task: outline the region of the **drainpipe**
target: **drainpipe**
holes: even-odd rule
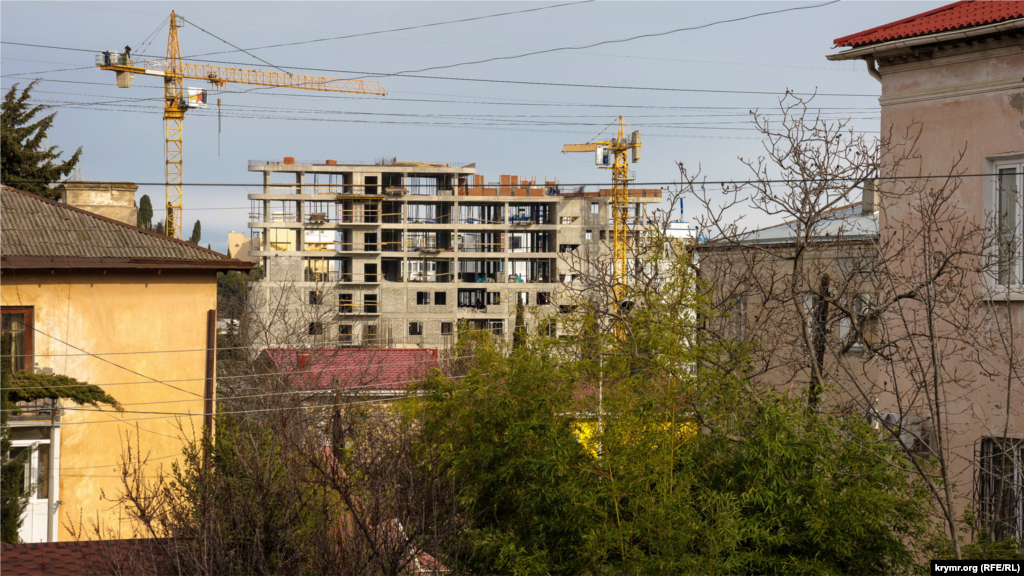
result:
[[[876,60],[872,57],[869,56],[864,58],[867,68],[868,73],[880,83],[882,82],[882,77],[880,73],[876,67]]]
[[[58,542],[58,534],[59,506],[64,503],[59,500],[60,441],[61,437],[57,412],[59,408],[58,400],[52,399],[51,404],[50,449],[50,461],[48,465],[48,482],[49,486],[47,508],[47,542]]]

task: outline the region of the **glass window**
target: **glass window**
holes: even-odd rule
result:
[[[339,344],[351,344],[353,331],[352,330],[352,325],[348,324],[339,325],[338,332],[338,338]]]
[[[997,273],[999,283],[1007,286],[1020,284],[1022,279],[1021,269],[1021,199],[1020,166],[1011,166],[997,168],[997,211],[996,220],[998,244],[998,268]]]
[[[417,305],[430,305],[430,292],[417,292]]]
[[[451,335],[453,332],[453,322],[441,322],[441,335]]]
[[[446,305],[446,292],[434,292],[434,305]]]
[[[26,307],[3,307],[2,312],[2,335],[12,335],[12,343],[13,367],[15,372],[23,370],[31,370],[34,365],[33,352],[34,332],[32,328],[33,324],[33,309]]]
[[[409,322],[409,336],[421,336],[423,332],[423,322]]]
[[[595,202],[592,202],[590,206],[591,210],[591,214],[599,214],[599,203]]]
[[[592,240],[592,231],[590,230],[586,230],[585,233],[585,240]]]
[[[368,294],[364,296],[364,312],[370,314],[374,314],[378,313],[378,298],[376,294]]]

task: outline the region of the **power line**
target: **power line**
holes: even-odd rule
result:
[[[468,113],[454,114],[432,113],[398,113],[292,108],[294,112],[383,116],[438,118],[509,118],[513,119],[528,118],[608,118],[607,114],[479,114]],[[753,113],[749,108],[744,112],[704,114],[631,114],[631,118],[748,118],[742,122],[729,122],[733,123],[750,123],[749,119]],[[866,117],[852,117],[850,111],[842,112],[819,112],[817,116],[823,116],[827,119],[844,120],[879,119],[877,115]],[[50,94],[99,98],[107,97],[99,94],[91,94],[35,89],[32,94]],[[279,110],[280,106],[265,106],[238,104],[224,104],[224,108]],[[162,96],[152,98],[123,98],[123,102],[154,101],[163,101]],[[784,112],[758,112],[759,116],[767,117],[786,116]],[[243,92],[223,91],[224,94],[239,94]],[[282,94],[260,94],[268,96],[285,96]],[[877,112],[877,110],[868,108],[867,112]],[[706,109],[694,108],[694,112]]]
[[[481,96],[475,98],[492,98],[509,101],[490,102],[459,100],[444,100],[389,97],[385,99],[360,97],[340,94],[335,95],[303,93],[256,93],[248,91],[236,91],[226,90],[221,92],[225,94],[249,94],[297,99],[332,99],[352,101],[359,100],[369,100],[376,103],[399,102],[415,102],[462,105],[519,106],[544,107],[590,107],[624,109],[691,110],[742,110],[751,111],[758,108],[747,106],[674,106],[600,103],[528,101]],[[110,87],[109,83],[40,78],[38,80],[49,82],[92,85]],[[865,110],[878,111],[878,107],[835,107],[809,106],[807,110]],[[417,94],[434,95],[438,94],[409,91],[395,91],[390,94]],[[164,90],[161,86],[142,86],[132,87],[141,89]]]
[[[850,177],[837,177],[835,178],[806,178],[754,180],[748,179],[726,180],[704,180],[693,183],[699,185],[729,185],[774,184],[794,184],[836,182],[856,182],[863,179]],[[878,176],[871,179],[883,181],[918,180],[998,176],[998,173],[970,173],[968,174],[945,174],[906,176]],[[265,186],[260,183],[184,183],[183,186],[206,187],[249,187],[259,189]],[[688,183],[677,181],[655,181],[653,182],[631,182],[631,188],[642,186],[675,186]],[[597,186],[610,187],[610,182],[590,182],[586,183],[557,183],[559,189],[583,186]],[[299,187],[324,186],[323,184],[272,183],[267,187]],[[519,185],[493,183],[487,183],[481,186],[488,188],[523,187]],[[15,183],[51,183],[37,180],[12,180],[4,183],[9,185]],[[164,186],[165,182],[133,182],[138,186]],[[359,199],[359,195],[341,195],[345,198]],[[227,207],[221,209],[242,209],[243,207]],[[336,184],[339,188],[347,185]]]
[[[498,129],[511,126],[570,127],[604,127],[604,123],[569,121],[520,119],[513,116],[495,116],[495,120],[469,115],[455,115],[441,116],[429,114],[391,113],[322,110],[310,109],[291,109],[289,113],[317,115],[312,117],[269,115],[265,111],[280,109],[275,107],[244,105],[234,105],[222,116],[230,118],[273,120],[339,122],[344,123],[360,123],[463,128]],[[34,101],[47,104],[51,108],[83,109],[96,106],[109,106],[113,108],[94,108],[100,111],[128,111],[143,113],[148,110],[154,113],[162,112],[162,106],[144,106],[127,102],[157,101],[161,98],[147,98],[93,102],[41,99]],[[760,130],[748,121],[714,122],[635,122],[630,125],[639,128],[655,128],[695,130],[743,131],[748,132]],[[368,120],[345,118],[329,118],[324,116],[378,116],[408,118],[464,119],[464,122],[444,122]],[[850,117],[833,120],[872,120],[878,117]],[[700,137],[696,135],[668,134],[664,137]],[[721,124],[743,124],[743,127],[726,127]],[[876,133],[876,130],[854,132],[861,133]],[[212,115],[212,113],[202,112],[196,116]]]
[[[754,14],[730,19],[717,21],[697,26],[687,27],[661,32],[638,35],[627,38],[602,41],[584,45],[552,48],[515,55],[489,58],[485,59],[423,68],[392,73],[384,76],[402,76],[408,74],[440,69],[444,69],[468,65],[472,65],[496,61],[517,59],[542,54],[571,50],[582,50],[608,44],[624,43],[640,39],[664,36],[681,32],[697,30],[722,24],[736,22],[764,16],[799,10],[806,10],[823,7],[839,2],[839,0],[833,0],[821,4],[810,6],[801,6],[773,11]]]
[[[595,0],[583,0],[576,2],[572,2],[548,6],[467,18],[398,28],[361,33],[335,37],[278,44],[250,48],[247,50],[257,50],[300,45],[368,36],[386,33],[396,32],[461,23],[538,11],[593,2]],[[204,56],[229,53],[234,51],[222,51],[194,55],[187,58],[194,58]]]
[[[618,90],[687,93],[741,94],[782,96],[788,94],[796,96],[821,97],[863,97],[878,98],[876,94],[839,93],[759,91],[681,88],[608,85],[568,83],[476,78],[424,75],[416,74],[403,74],[399,77],[405,78],[516,85]],[[352,74],[368,76],[385,76],[389,73],[370,71],[346,70],[284,65],[293,70],[301,70],[342,74]],[[14,45],[50,49],[98,53],[94,50],[5,41],[0,41],[0,44]],[[200,60],[203,62],[236,66],[243,66],[247,63],[210,60]]]

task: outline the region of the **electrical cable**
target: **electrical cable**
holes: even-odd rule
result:
[[[515,55],[489,58],[485,59],[397,72],[384,75],[388,77],[393,76],[403,76],[407,74],[479,64],[497,61],[517,59],[536,55],[569,50],[582,50],[608,44],[615,44],[628,42],[640,39],[658,37],[685,31],[692,31],[727,23],[731,23],[764,16],[800,10],[808,10],[823,7],[839,2],[841,0],[831,0],[825,3],[809,6],[801,6],[766,12],[713,22],[697,26],[680,28],[663,32],[638,35],[627,38],[602,41],[584,45],[552,48]]]
[[[877,98],[878,94],[839,93],[758,91],[656,87],[612,85],[569,83],[499,79],[494,79],[408,74],[402,74],[402,78],[421,79],[500,84],[505,85],[518,85],[618,90],[687,93],[740,94],[781,96],[788,95],[814,97],[864,97]],[[345,70],[285,65],[289,69],[344,74],[352,74],[368,76],[385,76],[389,73],[369,71]],[[97,53],[94,50],[6,41],[0,41],[3,44],[50,49]],[[244,66],[246,63],[206,60],[207,63],[237,66]]]
[[[386,33],[403,31],[454,24],[520,14],[593,2],[595,0],[581,0],[583,1],[572,2],[541,7],[467,18],[391,29],[347,35],[343,36],[278,44],[250,48],[247,50],[257,50],[300,45],[368,36]],[[212,55],[231,53],[230,51],[199,54],[187,57],[194,58]]]
[[[485,96],[473,96],[477,98],[490,98],[509,101],[491,102],[456,100],[443,100],[387,97],[386,99],[361,97],[341,94],[285,93],[254,93],[247,91],[235,91],[225,90],[223,94],[250,94],[283,98],[304,99],[332,99],[352,101],[363,100],[379,103],[402,102],[415,102],[462,105],[521,106],[544,107],[591,107],[625,109],[688,110],[740,110],[751,111],[757,108],[748,106],[674,106],[600,103],[527,101]],[[47,82],[93,85],[109,87],[110,83],[43,78],[36,79]],[[879,107],[837,107],[809,106],[807,110],[869,110],[877,112]],[[396,91],[391,94],[400,93],[434,95],[439,94],[409,91]],[[160,86],[139,86],[132,89],[141,89],[164,90]],[[459,97],[451,95],[440,94],[442,96]]]
[[[258,60],[266,65],[276,69],[291,76],[294,74],[269,62],[255,55],[244,49],[238,47],[226,40],[217,36],[201,27],[197,23],[186,20],[182,17],[183,20],[189,22],[199,30],[228,45]]]

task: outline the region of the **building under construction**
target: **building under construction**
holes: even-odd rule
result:
[[[282,161],[249,161],[249,170],[263,173],[263,191],[250,195],[250,256],[263,266],[265,277],[256,287],[257,312],[270,335],[264,346],[319,345],[446,347],[461,320],[470,327],[507,335],[512,332],[517,301],[527,306],[527,330],[557,330],[556,326],[538,320],[557,311],[557,294],[562,284],[573,280],[566,254],[582,249],[607,258],[613,228],[610,190],[565,192],[555,182],[505,175],[488,184],[472,164],[435,164],[381,160],[376,162],[297,161],[287,157]],[[661,190],[630,190],[630,215],[633,222],[646,218],[649,205],[661,202]]]

